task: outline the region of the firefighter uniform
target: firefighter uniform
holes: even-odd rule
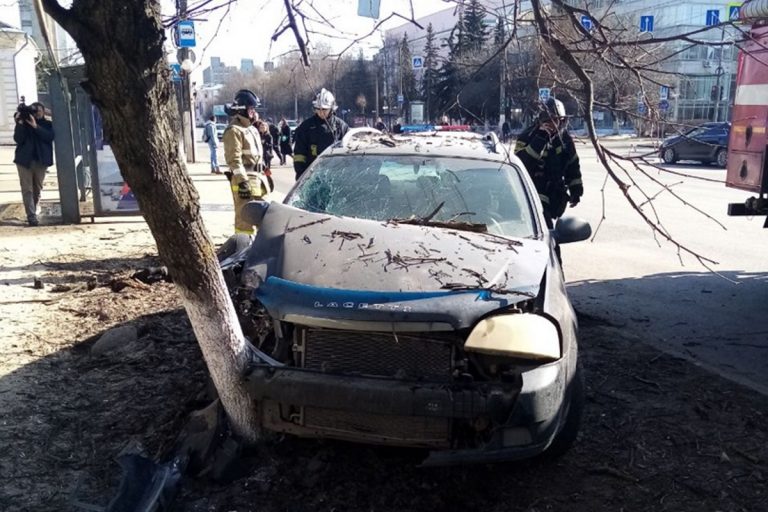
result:
[[[304,172],[320,153],[335,142],[341,140],[348,129],[346,122],[331,114],[325,121],[316,115],[314,115],[300,124],[295,131],[294,139],[295,143],[294,148],[293,162],[297,181]]]
[[[522,161],[530,175],[541,200],[548,222],[561,216],[565,210],[567,202],[578,203],[583,193],[583,186],[579,160],[573,140],[566,130],[551,135],[536,123],[522,132],[518,138],[515,148],[515,153]]]
[[[235,215],[235,233],[253,235],[254,227],[249,223],[243,220],[241,213],[242,206],[252,199],[258,199],[267,195],[272,190],[262,169],[263,165],[262,158],[263,152],[259,134],[247,118],[237,115],[232,118],[223,135],[223,144],[226,163],[230,169],[227,175],[229,179],[234,203]]]

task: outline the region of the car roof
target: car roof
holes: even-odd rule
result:
[[[371,128],[351,128],[341,141],[334,144],[327,154],[330,155],[370,153],[382,155],[427,155],[435,157],[476,158],[499,162],[513,163],[522,169],[523,165],[519,160],[498,138],[493,131],[486,135],[464,131],[430,131],[399,134],[387,134]]]

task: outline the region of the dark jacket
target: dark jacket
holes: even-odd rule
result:
[[[548,217],[557,218],[562,215],[569,201],[578,202],[583,193],[582,179],[579,160],[573,140],[566,130],[552,136],[535,124],[526,129],[519,135],[515,148],[515,153],[521,160],[530,174]]]
[[[345,122],[334,115],[329,116],[327,120],[320,119],[316,114],[301,123],[297,128],[294,135],[295,140],[293,161],[297,179],[324,150],[335,142],[341,140],[348,130],[348,126]]]
[[[16,123],[14,134],[14,140],[17,145],[15,151],[15,157],[13,162],[27,168],[31,167],[32,162],[35,161],[46,167],[53,165],[53,147],[54,133],[51,121],[43,118],[36,120],[38,127],[34,128],[25,123],[24,124]]]
[[[279,130],[277,126],[273,124],[269,124],[268,129],[271,136],[272,142],[272,147],[275,154],[280,158],[281,150],[279,143],[280,137]]]
[[[287,123],[283,123],[280,129],[280,150],[283,155],[292,155],[291,138],[291,132],[290,127]]]

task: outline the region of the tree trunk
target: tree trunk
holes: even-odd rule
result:
[[[259,433],[257,412],[245,388],[242,376],[248,357],[247,346],[222,276],[213,245],[204,226],[200,210],[198,194],[179,156],[179,118],[163,47],[164,37],[158,0],[129,1],[123,0],[74,0],[71,9],[64,9],[54,0],[42,0],[45,9],[75,40],[84,57],[87,81],[82,84],[103,116],[105,131],[123,176],[135,194],[142,213],[155,239],[160,257],[167,266],[181,296],[214,383],[235,431],[247,439],[255,440]]]

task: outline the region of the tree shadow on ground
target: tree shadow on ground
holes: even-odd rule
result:
[[[766,508],[767,410],[764,397],[689,364],[686,360],[663,354],[596,317],[583,319],[581,353],[587,381],[587,405],[580,440],[569,453],[555,462],[531,462],[433,469],[417,468],[422,452],[280,436],[246,450],[240,462],[238,478],[225,485],[203,477],[183,479],[175,509],[194,512],[243,510],[278,511],[412,511],[477,510],[502,511],[567,510],[571,511],[664,510],[689,512],[704,510],[760,510]],[[130,439],[141,439],[150,455],[162,459],[189,409],[200,404],[197,399],[208,377],[191,329],[170,284],[159,283],[149,292],[113,296],[114,325],[136,325],[138,336],[129,346],[94,357],[90,348],[105,327],[95,322],[89,334],[69,346],[50,349],[48,354],[0,378],[0,400],[4,414],[0,427],[0,475],[0,510],[72,511],[70,500],[77,481],[79,500],[104,505],[115,491],[119,474],[114,458]],[[32,350],[32,343],[20,340],[18,350]],[[163,314],[143,314],[166,309]]]

